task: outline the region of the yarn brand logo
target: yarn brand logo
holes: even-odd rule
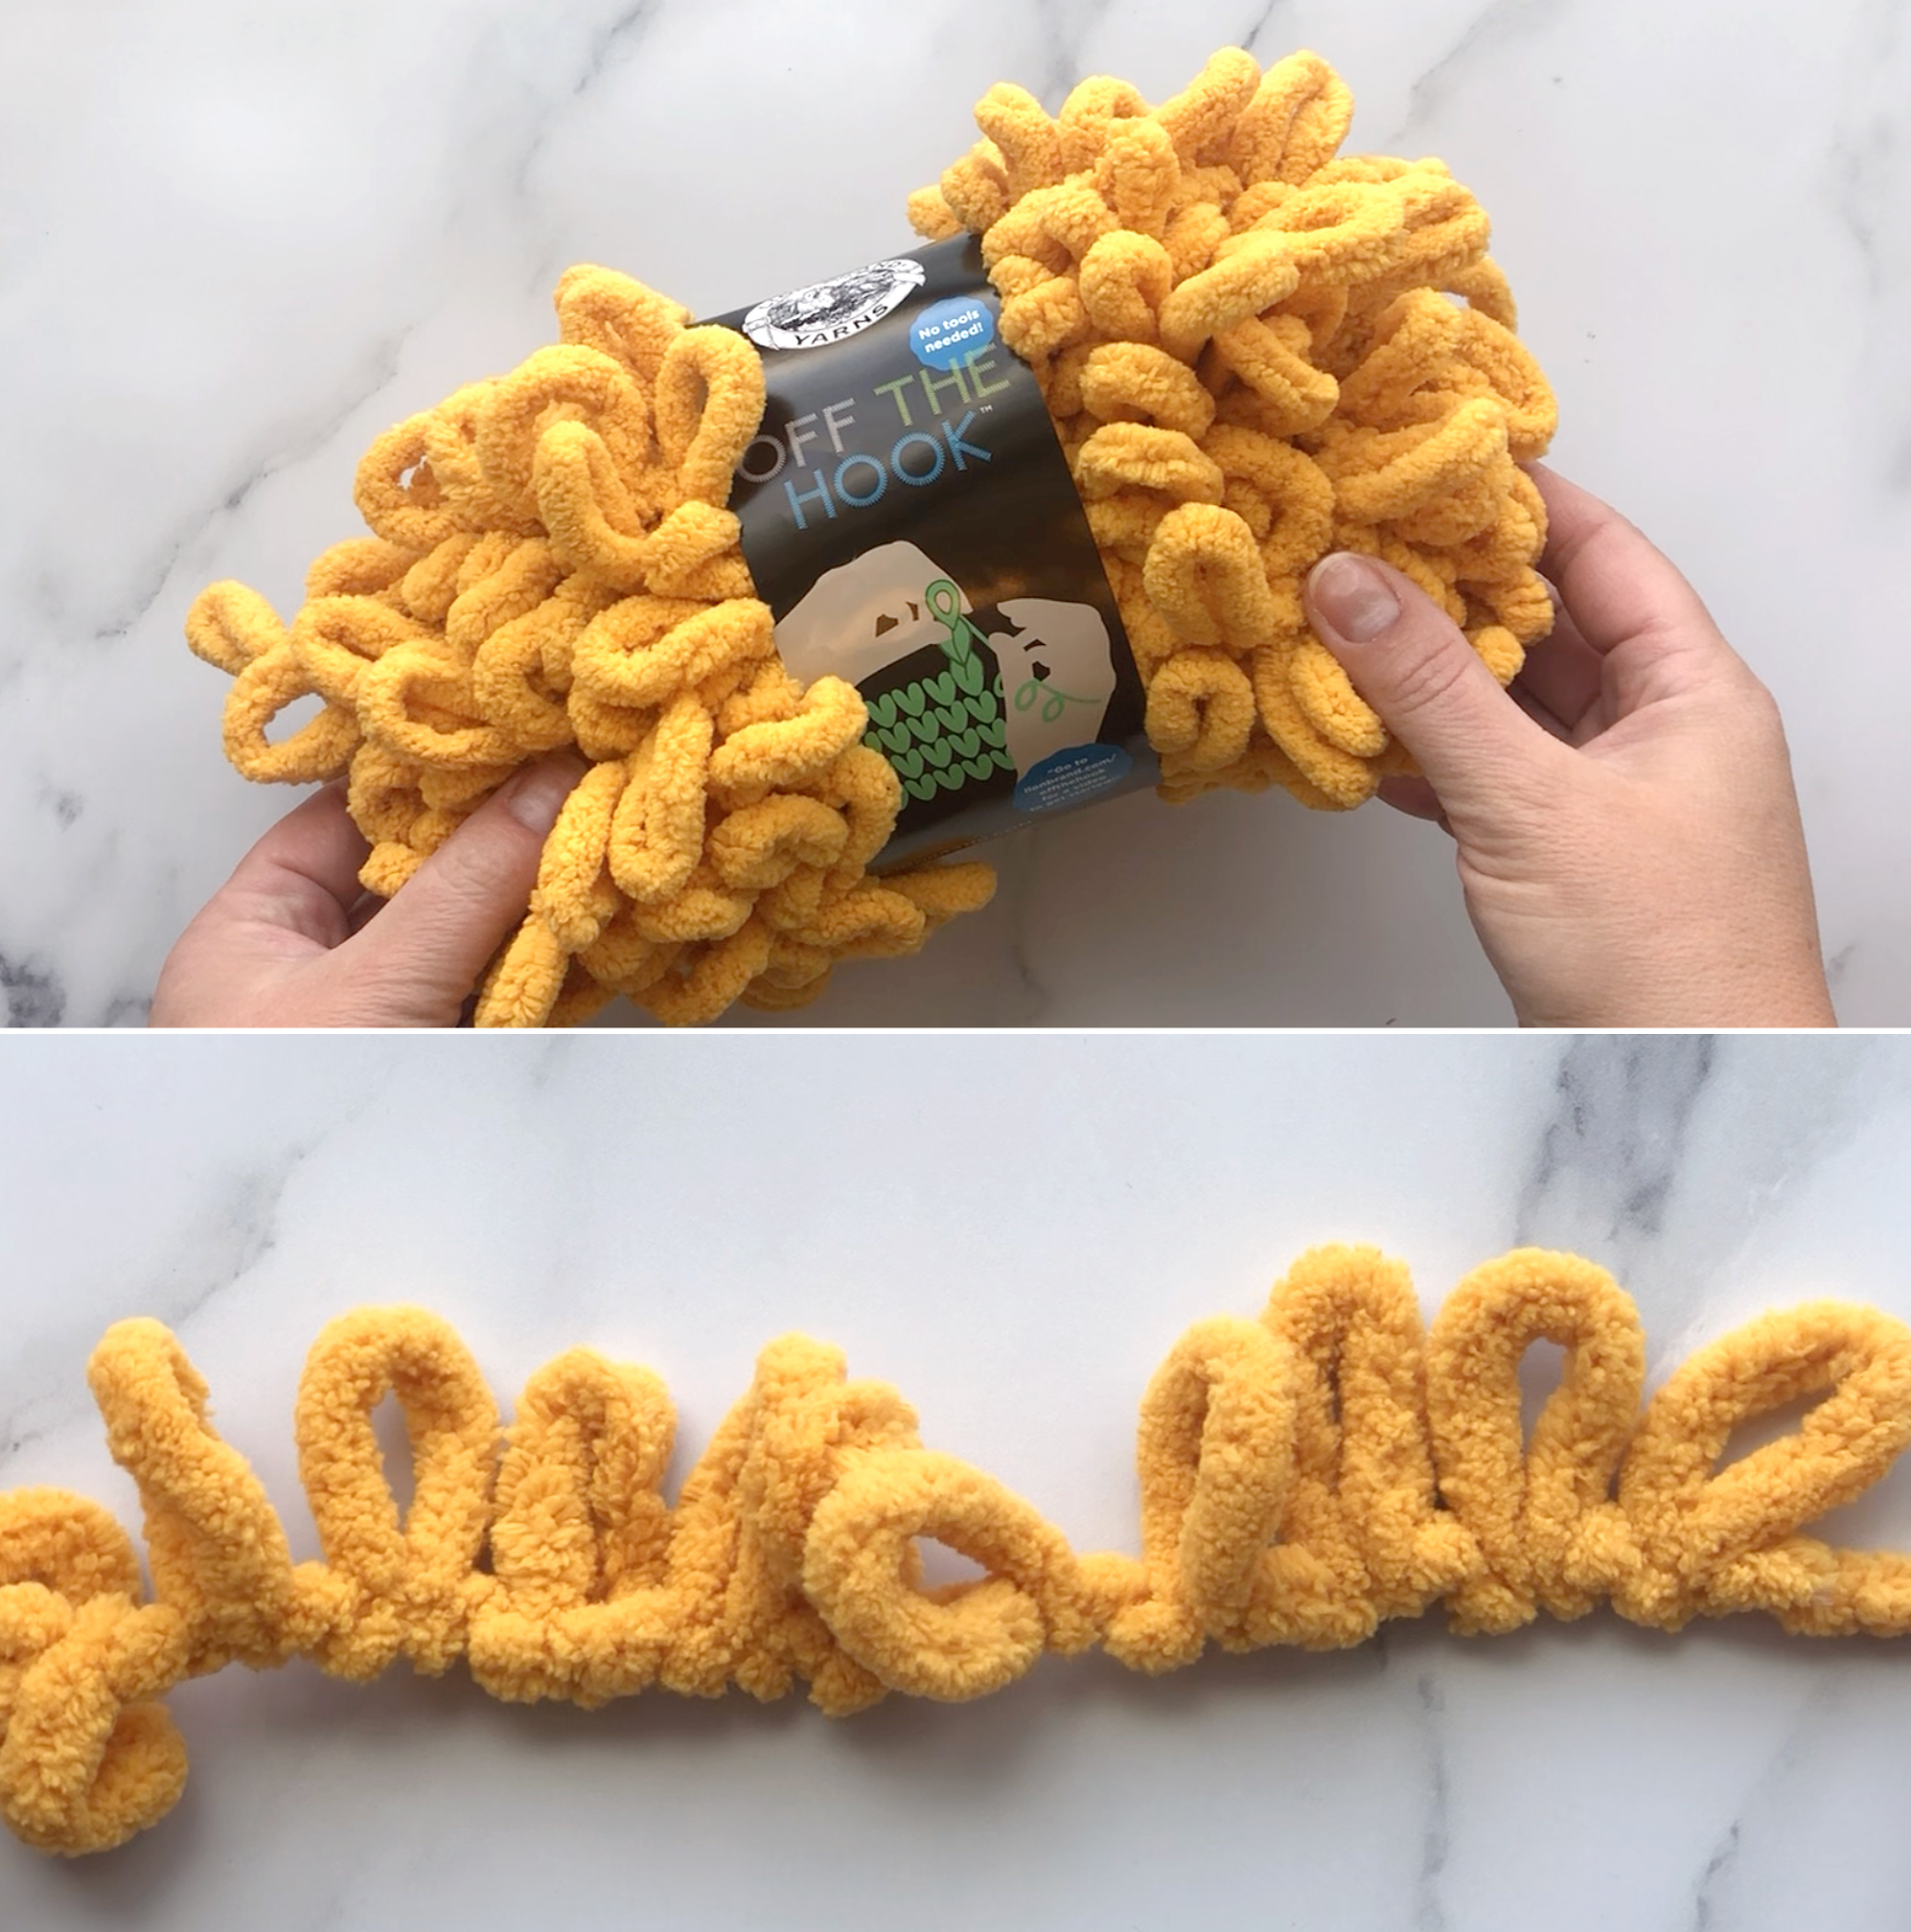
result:
[[[926,271],[921,262],[908,257],[891,259],[759,302],[748,310],[742,324],[744,334],[761,347],[779,350],[804,349],[833,343],[860,333],[886,317],[926,282]]]
[[[763,355],[765,404],[757,431],[737,460],[731,502],[757,593],[773,611],[776,648],[788,671],[807,684],[839,678],[859,692],[867,712],[863,746],[886,758],[901,786],[902,809],[877,869],[888,870],[1154,779],[1158,769],[1143,738],[1140,684],[1071,472],[1035,377],[1001,335],[999,304],[975,238],[964,234],[714,318],[763,349],[811,352]]]

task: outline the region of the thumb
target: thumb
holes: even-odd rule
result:
[[[1398,571],[1366,555],[1340,551],[1316,564],[1305,584],[1308,612],[1320,640],[1342,665],[1355,688],[1419,765],[1449,818],[1500,804],[1550,758],[1555,744],[1508,698],[1457,625],[1420,588]]]
[[[386,906],[338,954],[353,955],[354,970],[400,995],[404,1004],[417,1010],[411,1024],[429,1024],[432,1014],[455,1013],[502,940],[525,914],[545,838],[586,767],[574,755],[546,758],[522,770],[465,820],[419,868]]]

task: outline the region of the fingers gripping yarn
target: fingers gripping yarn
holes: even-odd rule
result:
[[[1142,1398],[1137,1442],[1141,1553],[1076,1553],[1057,1528],[982,1471],[922,1444],[913,1410],[886,1384],[847,1379],[840,1352],[797,1335],[772,1342],[671,1505],[662,1492],[676,1428],[670,1397],[653,1372],[575,1347],[532,1375],[506,1428],[472,1358],[447,1323],[418,1308],[358,1309],[328,1326],[311,1349],[295,1406],[299,1465],[324,1558],[295,1565],[265,1490],[207,1418],[207,1390],[169,1330],[147,1319],[115,1324],[88,1366],[112,1452],[139,1487],[153,1587],[146,1601],[133,1546],[97,1505],[49,1488],[0,1494],[0,1815],[30,1845],[68,1853],[110,1848],[163,1816],[183,1788],[186,1756],[159,1699],[174,1683],[237,1663],[263,1669],[304,1655],[334,1675],[364,1682],[399,1661],[438,1673],[460,1659],[493,1696],[597,1704],[648,1690],[778,1698],[801,1683],[824,1712],[847,1715],[893,1691],[956,1701],[1005,1687],[1046,1655],[1102,1647],[1130,1668],[1160,1674],[1194,1661],[1207,1645],[1344,1647],[1440,1602],[1457,1632],[1509,1631],[1541,1612],[1577,1618],[1603,1598],[1631,1621],[1674,1629],[1694,1616],[1760,1609],[1805,1635],[1911,1633],[1911,1556],[1833,1548],[1800,1531],[1874,1483],[1911,1439],[1911,1328],[1874,1310],[1819,1302],[1762,1317],[1695,1353],[1640,1411],[1645,1346],[1633,1305],[1606,1273],[1576,1256],[1524,1249],[1480,1268],[1454,1290],[1425,1334],[1407,1271],[1370,1248],[1326,1247],[1300,1257],[1259,1318],[1200,1321],[1176,1343]],[[405,1417],[414,1500],[399,1510],[370,1419],[389,1392]],[[1517,1368],[1541,1338],[1565,1347],[1561,1379],[1524,1439]],[[1790,1435],[1718,1467],[1739,1423],[1807,1395],[1824,1396]],[[927,1587],[919,1551],[928,1537],[980,1565],[977,1580]]]
[[[1223,49],[1181,95],[1154,109],[1122,81],[1085,80],[1052,119],[1020,90],[994,89],[977,110],[986,140],[909,204],[922,234],[978,233],[1002,305],[1002,335],[1036,370],[1104,554],[1143,565],[1140,574],[1110,569],[1149,699],[1147,721],[1169,799],[1277,783],[1318,809],[1355,806],[1405,760],[1304,621],[1299,588],[1312,564],[1337,546],[1381,555],[1432,589],[1503,684],[1553,621],[1534,565],[1545,543],[1544,513],[1516,463],[1543,452],[1556,417],[1546,380],[1515,336],[1505,278],[1486,256],[1486,218],[1438,162],[1338,156],[1353,109],[1348,91],[1324,60],[1302,52],[1261,71],[1240,49]],[[1212,652],[1235,661],[1237,683],[1206,661]]]
[[[903,803],[852,687],[826,678],[806,690],[782,666],[726,504],[732,473],[763,412],[763,370],[750,344],[613,271],[580,265],[557,288],[561,342],[384,432],[360,463],[354,494],[370,531],[320,556],[290,625],[242,585],[213,585],[188,615],[191,648],[233,677],[223,723],[226,756],[248,778],[302,783],[347,774],[350,810],[372,846],[362,883],[388,895],[524,760],[574,745],[595,768],[587,804],[559,817],[526,918],[484,977],[478,1024],[538,1024],[580,1019],[619,991],[673,1023],[711,1019],[735,999],[778,1011],[817,997],[838,959],[914,952],[939,924],[986,903],[994,875],[978,863],[866,879]],[[1325,61],[1302,52],[1261,71],[1241,49],[1222,49],[1186,90],[1154,108],[1125,81],[1086,80],[1052,117],[1024,89],[999,83],[976,107],[982,140],[908,204],[923,235],[975,234],[1002,304],[1001,333],[1040,381],[1133,645],[1166,799],[1278,785],[1319,810],[1354,807],[1409,761],[1306,624],[1300,588],[1314,562],[1341,546],[1399,566],[1449,612],[1503,684],[1552,623],[1552,603],[1533,567],[1545,542],[1544,505],[1517,464],[1544,450],[1556,414],[1544,376],[1511,332],[1515,310],[1476,203],[1438,161],[1340,155],[1352,100]],[[266,734],[281,712],[314,696],[323,708],[279,743]]]
[[[840,958],[914,952],[940,924],[987,903],[993,871],[973,863],[874,883],[865,871],[891,833],[903,795],[886,760],[860,744],[867,723],[859,694],[837,678],[805,689],[784,672],[725,503],[735,464],[761,418],[764,377],[754,350],[731,330],[688,327],[688,312],[625,277],[583,267],[564,275],[556,297],[563,339],[496,380],[471,385],[378,439],[359,469],[356,499],[375,536],[336,545],[311,566],[307,602],[288,626],[244,586],[214,585],[195,603],[186,627],[193,650],[234,677],[224,723],[228,759],[249,778],[305,782],[345,775],[349,809],[372,848],[360,878],[388,896],[526,759],[575,746],[593,767],[549,835],[526,917],[486,971],[475,1014],[479,1025],[533,1025],[580,1020],[620,991],[673,1024],[711,1020],[738,999],[780,1011],[817,997]],[[323,710],[280,744],[265,735],[280,711],[315,694]],[[800,870],[802,890],[772,898]]]

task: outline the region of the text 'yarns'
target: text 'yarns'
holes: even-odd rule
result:
[[[903,803],[853,684],[791,677],[740,547],[730,483],[764,412],[763,365],[750,342],[610,269],[579,265],[558,284],[560,341],[378,438],[358,469],[356,500],[371,531],[318,557],[291,624],[237,582],[210,586],[187,618],[192,649],[234,677],[223,723],[226,756],[248,778],[303,782],[347,775],[351,816],[372,846],[362,884],[387,897],[519,763],[571,746],[593,764],[550,833],[525,919],[484,976],[479,1025],[567,1024],[621,992],[669,1023],[706,1022],[737,1000],[776,1011],[815,999],[838,960],[912,954],[941,923],[987,903],[994,872],[976,862],[870,875]],[[1278,785],[1314,808],[1347,809],[1412,764],[1308,627],[1300,591],[1308,568],[1334,548],[1369,552],[1404,570],[1458,622],[1502,684],[1551,625],[1540,495],[1517,464],[1543,452],[1555,423],[1553,394],[1521,343],[1484,211],[1438,160],[1337,155],[1352,116],[1350,94],[1324,60],[1299,53],[1268,68],[1231,47],[1159,107],[1112,78],[1084,80],[1052,117],[1024,89],[998,83],[976,107],[984,139],[908,205],[923,236],[977,233],[1002,308],[1002,339],[1035,371],[1093,528],[1146,691],[1146,727],[1168,800]],[[278,745],[265,733],[285,707],[316,695],[323,710]]]

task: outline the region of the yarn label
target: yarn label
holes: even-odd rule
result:
[[[1143,732],[1144,695],[1107,577],[1034,373],[1000,339],[1000,306],[974,237],[956,237],[711,320],[740,331],[761,350],[768,394],[762,426],[739,462],[730,501],[759,594],[772,610],[781,657],[805,683],[830,674],[856,685],[869,709],[868,746],[886,756],[904,787],[903,813],[875,870],[921,861],[1157,780],[1160,767]]]

